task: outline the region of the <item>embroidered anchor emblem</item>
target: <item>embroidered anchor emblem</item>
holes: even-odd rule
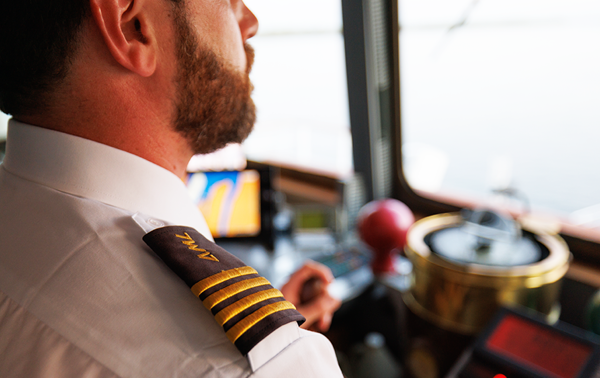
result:
[[[188,249],[199,252],[201,252],[201,254],[197,255],[199,258],[208,260],[213,261],[219,262],[219,261],[216,257],[206,250],[202,248],[199,248],[195,241],[190,237],[188,233],[184,233],[185,236],[179,235],[176,234],[175,236],[182,239],[185,239],[182,243],[188,246]]]

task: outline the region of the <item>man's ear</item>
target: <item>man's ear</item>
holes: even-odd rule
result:
[[[147,10],[143,4],[148,0],[90,0],[90,4],[93,18],[97,25],[110,52],[116,61],[124,67],[144,77],[152,76],[156,68],[157,51],[156,40]]]

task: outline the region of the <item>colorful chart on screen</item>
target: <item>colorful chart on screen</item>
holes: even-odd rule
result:
[[[260,176],[257,170],[246,170],[244,171],[210,172],[202,173],[189,173],[186,179],[188,190],[194,201],[204,216],[206,220],[213,237],[231,237],[254,236],[259,235],[261,226],[260,211]]]

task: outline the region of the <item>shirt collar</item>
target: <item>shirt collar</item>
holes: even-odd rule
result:
[[[138,212],[161,219],[170,223],[194,227],[206,237],[212,240],[204,218],[191,200],[184,184],[175,174],[136,155],[96,142],[75,136],[10,120],[8,128],[6,154],[2,166],[9,172],[20,177],[69,194],[99,201],[106,204],[127,210],[133,213]]]

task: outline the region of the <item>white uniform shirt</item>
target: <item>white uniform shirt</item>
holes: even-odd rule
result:
[[[284,326],[262,341],[245,357],[240,354],[201,302],[189,289],[142,241],[143,231],[131,218],[138,212],[175,224],[193,227],[210,239],[206,223],[189,198],[183,182],[170,172],[139,157],[89,140],[12,121],[9,125],[6,157],[0,168],[0,377],[266,377],[332,377],[341,376],[331,344],[321,335],[299,329],[295,323]]]

